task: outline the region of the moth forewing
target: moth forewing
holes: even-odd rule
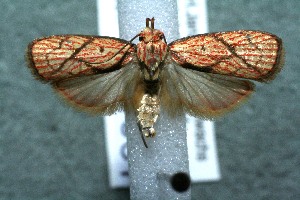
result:
[[[29,44],[27,56],[29,60],[29,65],[41,79],[48,81],[55,81],[74,77],[90,75],[110,71],[119,68],[123,65],[128,63],[131,59],[130,54],[127,54],[130,48],[135,48],[125,40],[113,38],[96,36],[74,35],[55,35],[53,36],[47,37],[34,40],[31,44]],[[126,63],[122,63],[125,59]]]
[[[273,78],[282,66],[283,55],[283,51],[281,39],[274,35],[266,32],[241,30],[240,31],[222,32],[196,35],[180,39],[171,43],[170,48],[173,60],[184,67],[194,69],[200,71],[244,78],[259,81],[265,81]]]

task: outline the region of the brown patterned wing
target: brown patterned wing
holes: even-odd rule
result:
[[[280,70],[283,64],[283,58],[284,54],[281,39],[274,35],[265,32],[240,30],[241,31],[223,32],[197,35],[180,39],[173,42],[169,45],[172,59],[183,67],[190,68],[200,71],[219,74],[232,76],[260,81],[266,81],[274,78],[275,74]]]
[[[44,81],[55,81],[78,76],[95,74],[103,72],[112,71],[123,66],[132,60],[133,54],[129,53],[135,51],[133,44],[127,42],[127,41],[115,38],[95,36],[71,35],[56,35],[58,36],[53,36],[37,39],[30,43],[28,47],[27,58],[30,66],[35,74]]]

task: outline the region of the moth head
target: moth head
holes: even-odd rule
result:
[[[143,29],[139,35],[139,41],[142,42],[146,43],[153,42],[158,42],[162,41],[165,42],[164,39],[165,41],[164,33],[161,31],[156,29],[152,29],[148,27],[144,28],[146,29]]]
[[[163,32],[157,29],[154,29],[154,18],[150,19],[151,18],[146,18],[146,26],[141,32],[139,35],[139,41],[146,43],[152,42],[156,42],[163,41],[166,43],[165,37]]]

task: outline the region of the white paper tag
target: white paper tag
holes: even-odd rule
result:
[[[190,171],[191,178],[193,182],[212,181],[220,180],[220,174],[217,155],[214,126],[213,122],[200,120],[189,116],[187,116],[187,136]],[[117,114],[110,116],[104,118],[105,122],[105,128],[106,142],[110,187],[114,188],[123,187],[129,187],[129,182],[127,156],[127,149],[125,131],[125,118],[123,113],[117,113]],[[207,23],[206,0],[200,0],[196,1],[192,0],[178,0],[179,30],[181,37],[207,32]],[[99,34],[102,35],[118,37],[118,21],[117,4],[116,0],[107,1],[103,0],[97,0],[98,14],[98,24]],[[109,23],[107,20],[107,13],[109,13],[110,18]]]
[[[189,163],[190,175],[193,183],[194,182],[216,181],[221,178],[217,156],[217,151],[215,138],[214,123],[210,121],[204,121],[187,115],[187,136]]]
[[[121,187],[128,187],[129,185],[128,169],[127,154],[127,147],[125,131],[125,118],[124,113],[119,112],[119,113],[113,115],[105,118],[105,125],[106,145],[108,165],[109,175],[109,183],[112,188]]]
[[[217,150],[215,138],[214,123],[210,121],[204,121],[187,115],[187,140],[188,144],[189,164],[191,178],[193,182],[216,181],[221,179],[217,154]],[[177,0],[178,13],[179,25],[179,29],[180,37],[184,37],[208,32],[208,26],[207,11],[206,0]]]

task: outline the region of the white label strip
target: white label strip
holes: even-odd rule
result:
[[[193,182],[212,181],[219,180],[220,178],[215,139],[214,126],[213,122],[200,120],[189,116],[187,116],[188,146],[191,178]],[[105,117],[105,129],[109,179],[110,188],[128,187],[129,183],[125,128],[125,118],[123,113],[118,113],[111,116]],[[181,37],[207,32],[207,23],[206,0],[186,0],[178,0],[179,29]],[[117,0],[112,0],[108,1],[102,0],[97,0],[98,16],[98,31],[100,36],[108,36],[119,37],[118,17],[117,4]]]
[[[210,121],[203,121],[193,117],[187,115],[187,132],[188,132],[187,136],[189,160],[190,175],[193,182],[198,182],[215,181],[220,180],[221,177],[219,167],[217,155],[217,151],[215,138],[214,123]]]
[[[216,181],[221,178],[218,161],[214,127],[214,123],[210,121],[204,121],[187,115],[187,139],[188,145],[189,161],[190,175],[193,182]],[[208,24],[207,13],[206,0],[177,0],[178,10],[179,25],[179,29],[180,37],[184,37],[208,32]]]
[[[125,117],[123,113],[119,112],[119,113],[113,115],[105,118],[105,126],[106,144],[109,175],[109,181],[110,187],[114,188],[121,187],[128,187],[129,185],[128,167],[127,156],[127,144],[125,132]]]
[[[178,14],[179,29],[180,37],[184,37],[208,32],[208,24],[207,11],[206,0],[177,0]]]
[[[103,0],[97,0],[97,4],[98,30],[99,35],[103,36],[118,37],[119,37],[119,32],[118,15],[117,4],[117,0],[109,0],[111,1]]]

